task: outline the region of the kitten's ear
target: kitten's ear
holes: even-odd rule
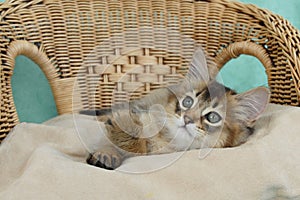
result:
[[[258,87],[247,92],[236,95],[236,98],[238,102],[238,110],[241,115],[240,118],[245,120],[248,122],[252,122],[256,120],[259,116],[265,109],[269,101],[270,93],[269,89],[268,89],[264,87]]]
[[[189,70],[187,74],[187,79],[190,80],[198,81],[203,82],[201,81],[208,82],[210,79],[209,72],[208,70],[206,57],[204,51],[200,48],[198,48],[194,53],[191,61]]]

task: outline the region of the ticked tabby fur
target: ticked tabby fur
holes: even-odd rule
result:
[[[87,160],[89,164],[108,169],[114,169],[120,166],[123,160],[132,156],[167,153],[209,147],[215,148],[224,147],[231,147],[239,145],[245,142],[248,136],[253,133],[255,121],[264,110],[269,99],[269,90],[263,87],[256,88],[242,94],[238,94],[214,80],[207,71],[206,61],[203,51],[200,49],[194,53],[186,78],[181,82],[175,85],[160,89],[154,91],[139,100],[132,101],[127,104],[115,105],[112,109],[91,111],[82,111],[81,114],[88,114],[95,113],[100,121],[105,122],[106,134],[110,142],[100,147],[98,152],[92,152]]]

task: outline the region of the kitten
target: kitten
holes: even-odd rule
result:
[[[207,69],[205,56],[202,50],[197,50],[193,56],[189,71],[185,79],[181,82],[175,85],[160,89],[154,91],[139,100],[129,102],[128,104],[115,105],[111,109],[92,111],[82,111],[81,114],[96,114],[100,120],[104,122],[106,128],[105,132],[107,137],[111,142],[101,146],[99,151],[91,153],[87,161],[89,164],[108,169],[114,169],[120,166],[125,159],[132,156],[157,154],[209,147],[216,148],[237,146],[245,142],[248,136],[252,134],[254,130],[254,123],[259,116],[264,111],[269,99],[269,90],[263,87],[259,87],[244,93],[238,94],[214,80],[211,80]]]

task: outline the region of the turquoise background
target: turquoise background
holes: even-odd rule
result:
[[[42,71],[29,59],[23,56],[18,56],[16,59],[16,63],[12,79],[13,95],[19,118],[21,122],[35,122],[40,123],[57,115],[54,99],[49,85]],[[219,79],[223,79],[224,84],[240,92],[262,85],[267,86],[267,78],[264,72],[264,68],[256,58],[242,55],[238,58],[230,61],[220,72]],[[241,2],[255,4],[260,7],[268,9],[282,16],[291,22],[296,27],[300,30],[300,0],[273,0],[269,1],[261,0],[241,0]]]

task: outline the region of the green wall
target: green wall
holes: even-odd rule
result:
[[[13,94],[19,117],[21,122],[35,122],[39,123],[44,121],[57,115],[56,107],[54,101],[49,85],[44,75],[37,65],[36,65],[27,58],[23,56],[19,56],[16,60],[16,64],[12,80]],[[257,59],[249,56],[240,56],[239,58],[231,61],[222,69],[219,78],[221,77],[226,85],[233,88],[239,92],[247,90],[254,87],[262,85],[267,86],[267,78],[264,72],[264,68]],[[255,4],[262,8],[266,8],[280,15],[289,20],[292,24],[300,29],[300,13],[297,12],[300,10],[300,0],[274,0],[270,1],[262,0],[241,0],[242,2]]]
[[[56,107],[50,86],[45,76],[39,67],[29,59],[23,56],[18,56],[16,59],[16,65],[15,63],[14,73],[12,77],[13,96],[16,107],[18,114],[19,120],[22,122],[34,122],[38,123],[43,122],[57,115]]]

